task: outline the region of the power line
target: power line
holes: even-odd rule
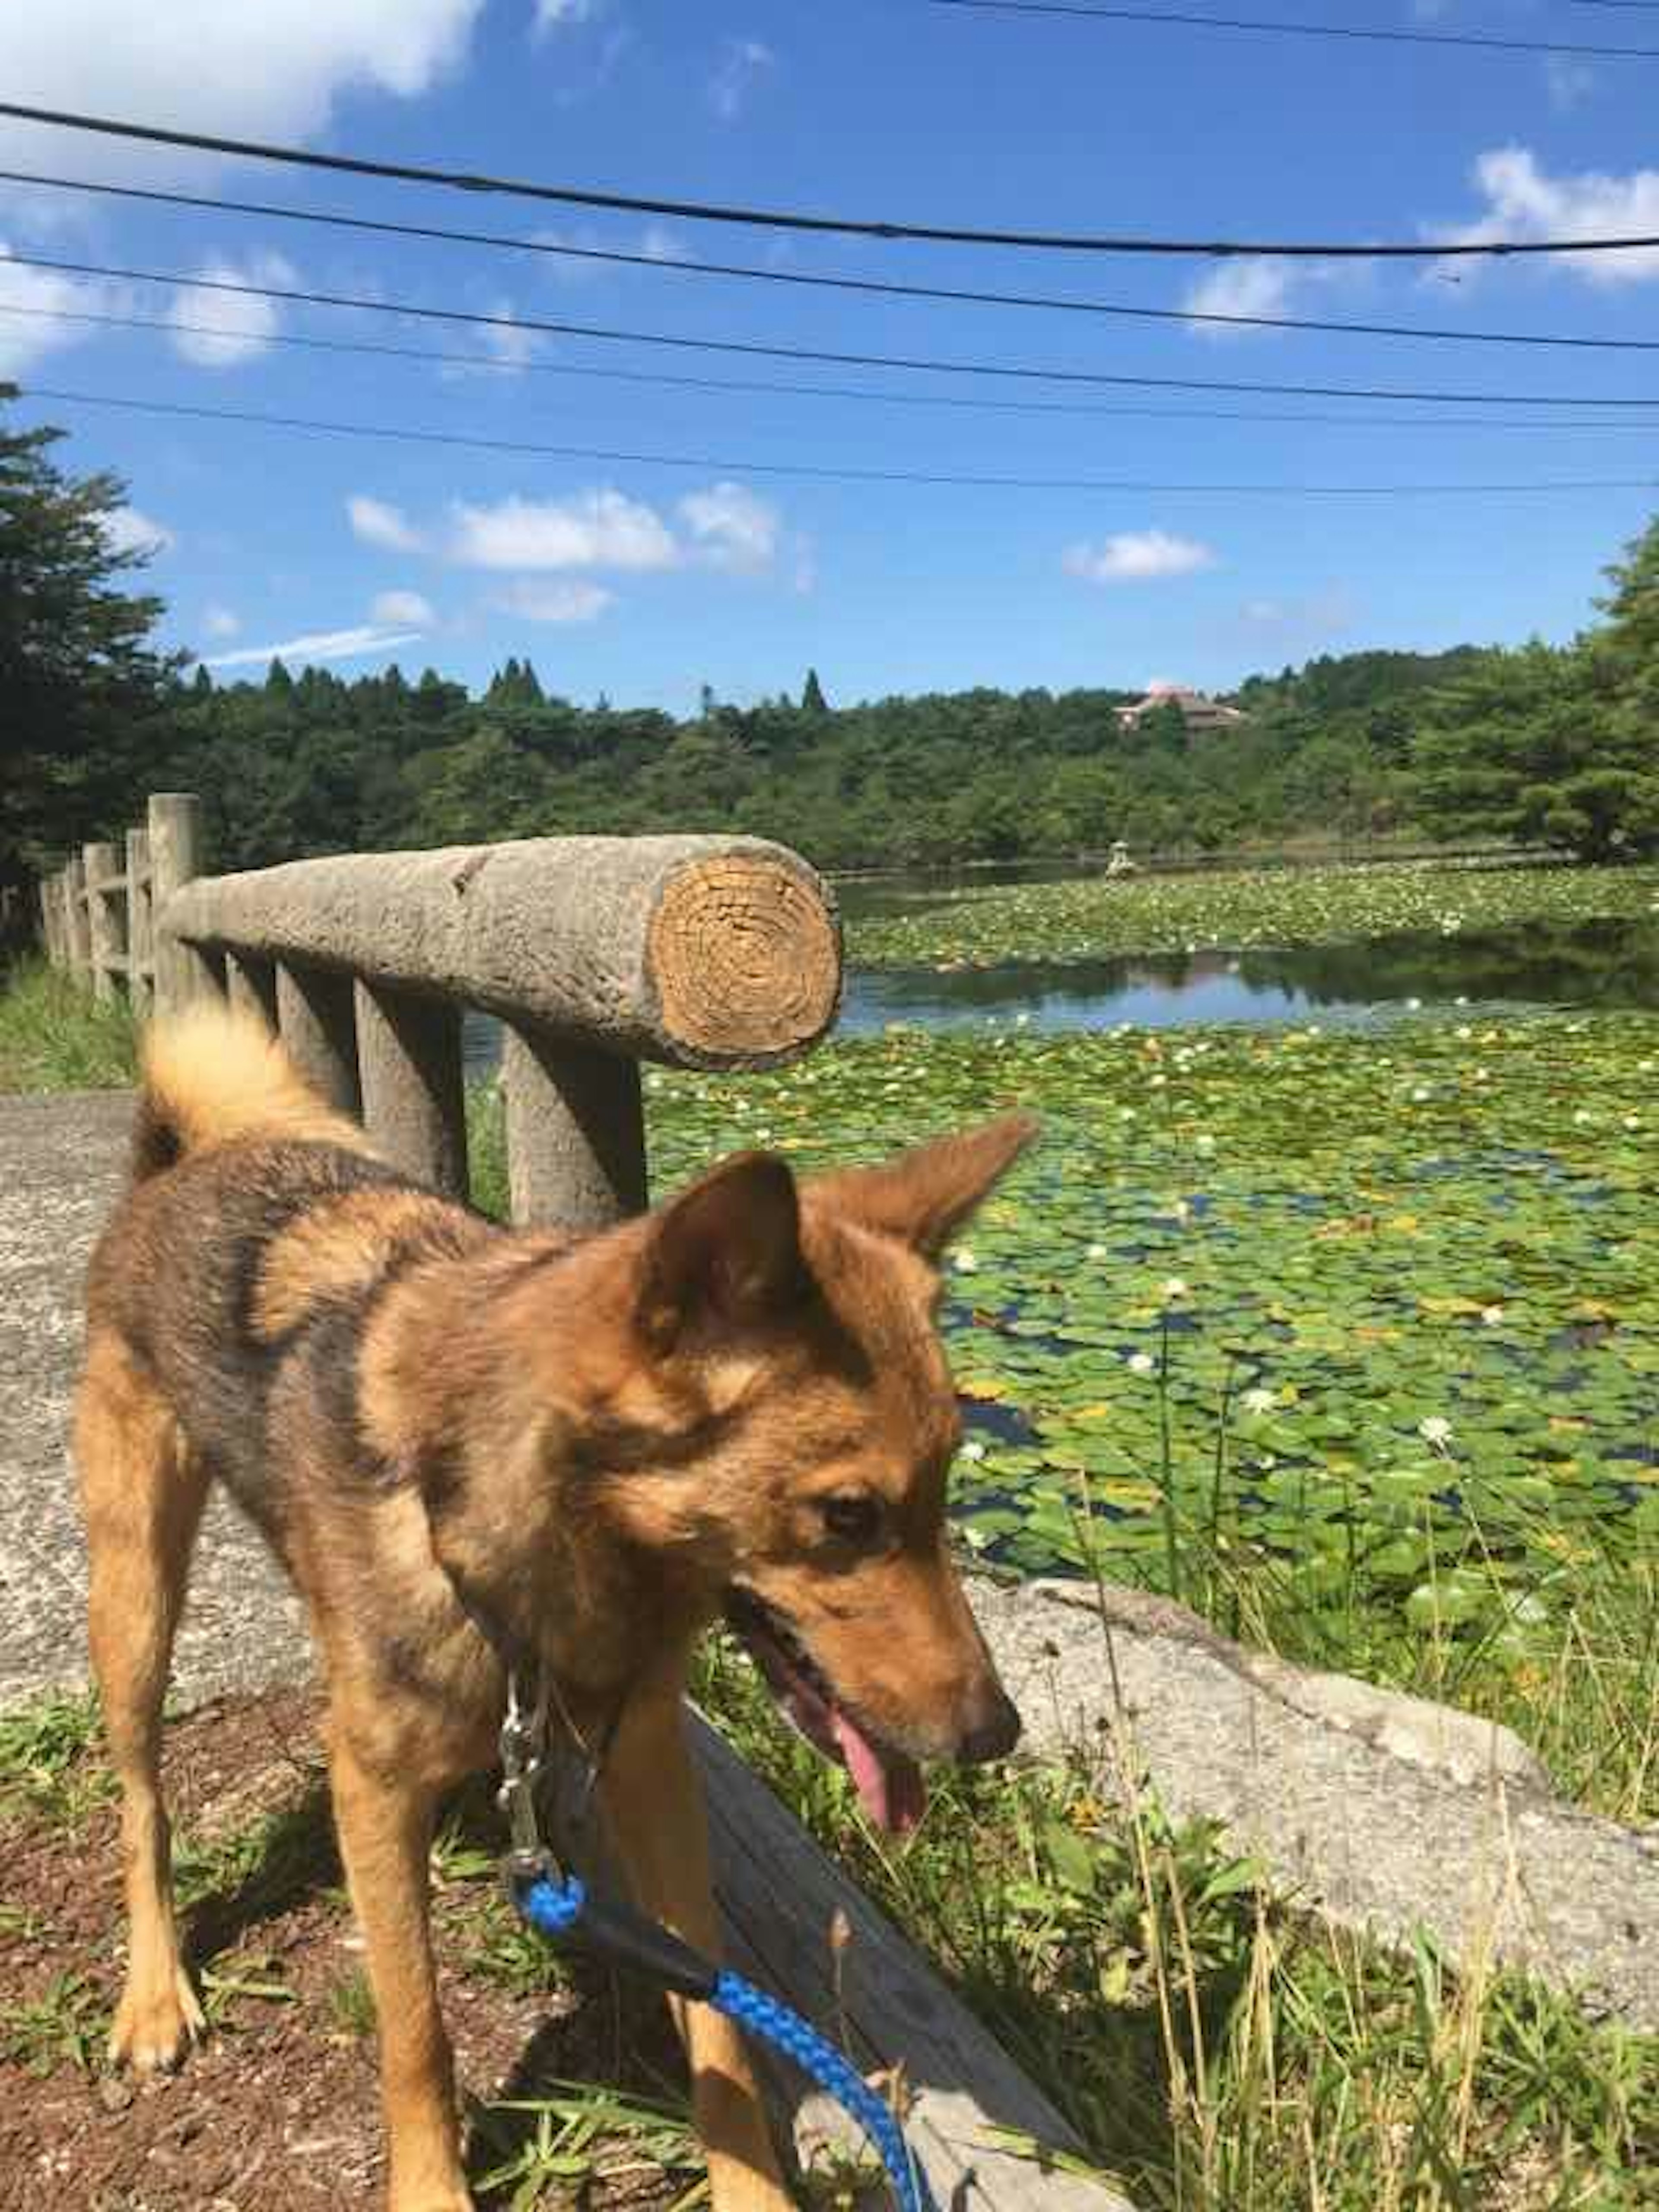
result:
[[[1610,491],[1650,491],[1659,488],[1659,478],[1549,479],[1502,483],[1170,483],[1132,478],[1036,477],[905,470],[623,450],[494,438],[394,425],[355,423],[76,391],[32,383],[24,389],[32,398],[172,417],[228,422],[241,426],[623,466],[665,468],[721,475],[784,477],[820,481],[958,489],[1208,496],[1337,498],[1488,497]]]
[[[1190,377],[857,352],[758,341],[694,337],[552,319],[497,314],[170,271],[161,272],[13,252],[8,264],[67,274],[377,314],[512,333],[572,337],[659,348],[954,376],[988,377],[1074,386],[1223,392],[1240,395],[1470,405],[1575,406],[1599,410],[1650,409],[1659,404],[1659,398],[1456,392],[1429,388],[1364,386]]]
[[[860,402],[905,407],[1070,417],[1272,423],[1355,428],[1394,428],[1590,433],[1632,430],[1651,435],[1659,424],[1639,417],[1584,422],[1560,418],[1316,414],[1302,411],[1146,407],[1116,404],[992,398],[750,379],[724,379],[559,362],[504,360],[499,356],[276,331],[261,334],[261,343],[306,350],[395,359],[511,375],[527,374],[747,396],[763,395]],[[0,314],[56,323],[82,324],[171,335],[179,332],[222,340],[228,334],[222,325],[74,309],[32,307],[0,301]]]
[[[1659,339],[1475,330],[1163,307],[860,277],[841,274],[816,274],[573,245],[515,234],[460,230],[227,198],[0,169],[0,183],[59,189],[196,210],[285,221],[359,232],[665,271],[750,280],[790,287],[952,303],[1051,311],[1148,321],[1329,333],[1475,344],[1615,351],[1659,352]]]
[[[1626,252],[1659,246],[1659,235],[1527,240],[1366,243],[1163,239],[1141,236],[981,229],[722,204],[559,185],[188,131],[16,102],[0,102],[0,117],[130,140],[328,172],[607,210],[802,232],[851,235],[880,240],[1170,257],[1351,259],[1408,259]]]
[[[1525,38],[1493,33],[1420,31],[1380,26],[1346,26],[1326,23],[1203,15],[1165,9],[1095,4],[1090,0],[926,0],[926,4],[968,11],[1015,16],[1081,19],[1109,23],[1413,46],[1573,58],[1659,60],[1659,48],[1621,46]]]

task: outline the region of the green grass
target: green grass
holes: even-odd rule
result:
[[[916,1839],[900,1849],[870,1832],[850,1806],[847,1784],[779,1727],[750,1670],[726,1650],[708,1658],[702,1691],[744,1752],[859,1881],[956,1978],[973,2006],[1073,2124],[1098,2169],[1117,2175],[1144,2212],[1565,2212],[1568,2206],[1630,2212],[1648,2205],[1659,2144],[1659,2039],[1588,2021],[1570,2000],[1475,1962],[1459,1975],[1426,1944],[1396,1956],[1275,1904],[1259,1886],[1255,1868],[1204,1825],[1174,1829],[1146,1797],[1119,1811],[1098,1802],[1086,1774],[1054,1768],[936,1776],[933,1808]]]
[[[1170,878],[1130,876],[1007,886],[972,886],[919,901],[913,913],[852,921],[848,932],[850,957],[863,967],[986,965],[1021,959],[1073,959],[1121,954],[1325,943],[1419,931],[1447,935],[1530,921],[1567,922],[1651,915],[1659,905],[1659,872],[1650,868],[1470,867],[1425,861],[1284,871],[1232,871]]]
[[[135,1032],[125,1003],[100,1004],[76,981],[37,959],[20,963],[0,976],[0,1092],[117,1088],[131,1084],[135,1076]]]
[[[97,1742],[100,1724],[95,1701],[88,1695],[52,1694],[13,1712],[0,1714],[0,1828],[10,1818],[40,1815],[69,1833],[79,1832],[91,1810],[112,1800],[116,1785],[103,1761],[86,1756]]]
[[[684,2112],[655,2103],[572,2083],[557,2085],[552,2094],[532,2100],[503,2100],[479,2110],[475,2124],[498,2155],[479,2180],[479,2188],[508,2192],[500,2200],[514,2212],[527,2212],[534,2205],[580,2202],[586,2189],[597,2182],[619,2183],[635,2172],[675,2174],[685,2184],[675,2202],[675,2212],[706,2199],[706,2187],[698,2179],[702,2159]]]
[[[94,1991],[79,1974],[60,1973],[52,1978],[35,1999],[0,2007],[0,2056],[43,2077],[67,2066],[86,2075],[94,2070],[109,2031],[111,2014]]]

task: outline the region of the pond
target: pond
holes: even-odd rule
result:
[[[1339,944],[1164,953],[1079,961],[1019,961],[941,972],[930,967],[850,971],[839,1034],[854,1036],[878,1032],[895,1022],[939,1030],[1002,1019],[1043,1031],[1182,1028],[1220,1023],[1270,1024],[1315,1019],[1336,1025],[1366,1025],[1403,1013],[1463,1006],[1595,1007],[1613,1010],[1659,1010],[1659,922],[1643,918],[1571,923],[1536,921],[1454,935],[1414,932]],[[469,1016],[465,1036],[468,1073],[492,1067],[500,1054],[500,1027],[486,1017]]]
[[[1644,918],[1565,924],[1535,921],[1448,936],[1437,931],[1405,933],[1354,942],[1155,954],[1074,961],[1018,961],[982,968],[900,968],[851,974],[841,1028],[844,1034],[869,1033],[897,1020],[933,1029],[1005,1017],[1043,1030],[1109,1029],[1123,1023],[1149,1028],[1310,1019],[1364,1024],[1398,1012],[1468,1005],[1659,1009],[1659,923]]]

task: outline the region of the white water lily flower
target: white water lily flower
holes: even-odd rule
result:
[[[1634,1114],[1626,1114],[1623,1118],[1623,1127],[1627,1130],[1637,1130],[1642,1126],[1640,1117]]]
[[[1453,1426],[1449,1420],[1441,1416],[1428,1416],[1419,1423],[1419,1433],[1431,1447],[1443,1449],[1451,1441],[1454,1432]]]
[[[1194,1149],[1200,1157],[1208,1158],[1213,1155],[1217,1147],[1217,1139],[1209,1133],[1201,1133],[1194,1139]]]
[[[1505,1318],[1505,1308],[1500,1304],[1493,1304],[1482,1308],[1480,1317],[1483,1325],[1491,1328],[1500,1326]]]
[[[1102,1261],[1109,1256],[1109,1248],[1103,1243],[1094,1243],[1088,1247],[1087,1256],[1091,1261]]]
[[[1594,1118],[1589,1110],[1581,1109],[1575,1112],[1572,1117],[1575,1127],[1589,1127]]]
[[[1152,1073],[1149,1079],[1150,1086],[1155,1088],[1164,1087],[1167,1084],[1167,1075],[1161,1072]]]
[[[1171,1277],[1164,1280],[1160,1287],[1161,1295],[1166,1302],[1174,1302],[1188,1297],[1190,1294],[1189,1285],[1185,1279],[1176,1277]]]
[[[1413,1012],[1421,1010],[1422,1003],[1420,998],[1412,997],[1405,1001],[1407,1011]]]
[[[1472,1039],[1474,1033],[1470,1026],[1464,1024],[1457,1027],[1455,1033],[1456,1039],[1461,1042],[1467,1042]]]
[[[1245,1391],[1242,1396],[1241,1402],[1246,1411],[1254,1415],[1265,1414],[1277,1404],[1277,1393],[1271,1389],[1259,1386]]]
[[[1150,1352],[1140,1351],[1129,1355],[1127,1363],[1131,1370],[1138,1374],[1147,1375],[1155,1371],[1157,1362]]]
[[[987,1445],[982,1440],[976,1438],[969,1438],[959,1447],[959,1457],[968,1461],[976,1462],[983,1461],[987,1455]]]
[[[976,1270],[977,1261],[972,1250],[959,1247],[951,1255],[952,1265],[956,1272],[962,1273],[971,1273]]]
[[[1127,1121],[1136,1117],[1136,1109],[1126,1105],[1119,1109],[1119,1117],[1121,1121]]]
[[[1426,1103],[1432,1095],[1428,1088],[1419,1086],[1414,1088],[1411,1095],[1413,1103]]]

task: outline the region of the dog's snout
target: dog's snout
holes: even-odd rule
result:
[[[993,1685],[988,1694],[978,1701],[975,1713],[958,1740],[957,1756],[959,1764],[976,1765],[1003,1758],[1013,1749],[1020,1736],[1022,1723],[1018,1710],[999,1685]]]

